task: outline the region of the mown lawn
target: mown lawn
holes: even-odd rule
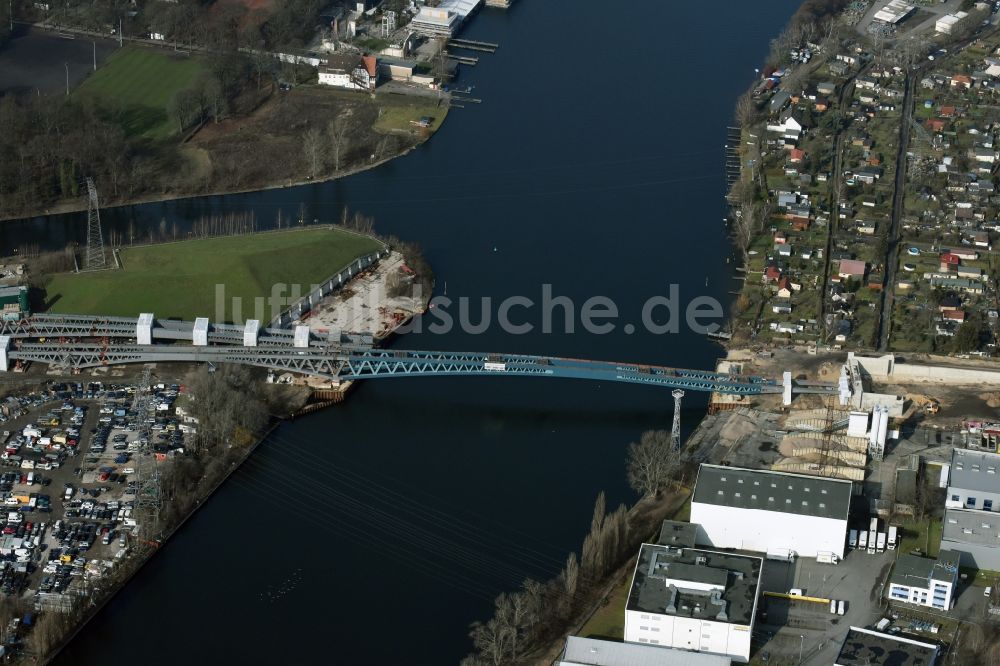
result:
[[[242,236],[195,240],[154,246],[122,249],[121,256],[124,269],[90,273],[55,275],[46,288],[46,310],[57,313],[120,316],[136,316],[142,312],[153,312],[157,317],[191,319],[201,316],[240,323],[255,317],[255,298],[269,298],[275,284],[289,285],[281,294],[285,297],[294,292],[292,285],[299,285],[298,296],[304,295],[316,284],[336,273],[355,259],[380,247],[376,240],[346,232],[324,228]],[[265,301],[264,320],[272,318],[271,306]]]
[[[401,130],[410,132],[419,131],[419,128],[410,121],[416,122],[425,117],[432,118],[427,131],[434,132],[438,130],[448,113],[448,106],[438,106],[437,101],[432,99],[410,98],[403,102],[394,101],[390,103],[384,103],[385,98],[378,98],[380,115],[374,126],[377,131],[388,132]]]
[[[101,105],[113,112],[121,111],[123,128],[129,136],[140,136],[151,139],[162,139],[178,131],[176,124],[170,117],[168,109],[171,101],[176,93],[191,86],[203,70],[203,61],[197,57],[172,53],[165,50],[128,46],[111,55],[108,61],[83,83],[75,94],[96,97]]]

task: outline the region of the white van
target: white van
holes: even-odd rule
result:
[[[830,613],[832,614],[836,614],[837,610],[837,600],[831,600],[830,603]]]
[[[23,469],[34,469],[35,465],[34,461],[29,459],[25,459],[21,461],[20,467]]]
[[[836,603],[838,603],[837,612],[838,615],[843,616],[845,613],[845,602],[844,600],[840,600]]]

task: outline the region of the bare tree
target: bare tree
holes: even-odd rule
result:
[[[318,176],[322,168],[324,159],[324,144],[322,134],[318,129],[311,128],[303,134],[303,148],[310,173],[310,176],[314,178]]]
[[[628,448],[627,463],[627,475],[630,486],[642,496],[655,496],[668,487],[673,474],[679,466],[679,453],[673,448],[670,432],[663,430],[643,432],[638,443],[631,443]]]
[[[735,119],[740,126],[745,128],[753,124],[757,119],[759,115],[759,110],[755,99],[749,90],[738,98],[735,109]]]
[[[340,115],[328,125],[328,131],[333,157],[335,171],[340,171],[342,155],[346,152],[348,144],[348,123],[345,115]]]
[[[504,626],[495,617],[484,623],[477,622],[472,625],[470,634],[474,647],[494,666],[501,666],[505,661],[507,655],[510,636],[508,628]]]

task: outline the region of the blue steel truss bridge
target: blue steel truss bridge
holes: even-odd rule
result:
[[[253,319],[244,325],[214,324],[203,318],[190,322],[155,319],[151,313],[135,318],[44,314],[0,323],[0,369],[7,371],[13,365],[38,362],[69,371],[131,363],[192,362],[233,363],[309,375],[334,382],[399,377],[486,376],[550,377],[631,383],[665,388],[739,395],[779,394],[804,393],[836,394],[836,385],[793,385],[787,372],[783,379],[628,363],[502,353],[376,349],[370,334],[334,333],[321,335],[302,325],[294,328],[263,328]]]

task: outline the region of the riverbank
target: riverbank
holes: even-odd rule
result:
[[[42,660],[33,663],[50,664],[87,626],[132,580],[136,575],[156,557],[162,547],[166,546],[170,539],[196,515],[218,489],[222,487],[230,477],[282,423],[286,417],[291,419],[291,415],[274,420],[267,430],[255,440],[241,459],[232,463],[225,475],[200,497],[195,500],[194,508],[184,515],[180,521],[157,539],[158,545],[142,553],[139,557],[132,560],[131,566],[106,594],[90,607],[76,624],[72,632],[66,635],[50,653]]]
[[[9,130],[0,137],[0,150],[13,155],[25,143],[37,143],[52,151],[52,159],[24,161],[21,172],[0,173],[0,219],[11,220],[78,211],[87,208],[85,177],[94,180],[102,206],[131,206],[149,202],[257,191],[330,181],[365,171],[404,155],[433,136],[446,119],[450,105],[448,96],[405,95],[386,90],[370,94],[311,83],[294,86],[242,82],[231,100],[209,117],[204,110],[187,125],[182,120],[172,124],[167,118],[181,96],[194,94],[192,86],[206,86],[211,56],[190,56],[187,60],[168,50],[131,47],[113,53],[110,60],[68,97],[19,96],[8,106]],[[122,101],[119,94],[135,76],[154,78],[159,74],[192,79],[165,101],[162,94],[148,103],[134,93]],[[31,120],[61,113],[78,120],[59,135],[48,126]],[[71,162],[62,154],[75,146],[82,153]],[[97,145],[93,137],[102,136],[104,146]],[[105,109],[119,105],[117,114]]]
[[[366,165],[349,168],[339,173],[316,179],[309,178],[269,184],[257,187],[226,189],[196,193],[176,193],[138,196],[127,200],[108,203],[109,207],[123,208],[133,206],[185,200],[207,199],[213,197],[256,193],[308,185],[333,182],[377,168],[409,154],[431,138],[427,138],[397,154],[379,159]],[[87,204],[85,200],[63,202],[31,215],[0,215],[0,223],[35,217],[41,217],[86,212]]]

